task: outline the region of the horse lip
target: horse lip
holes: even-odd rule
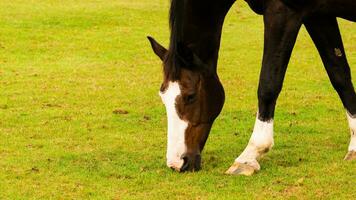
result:
[[[189,167],[189,158],[187,156],[183,156],[182,154],[181,159],[183,159],[183,164],[179,171],[182,172],[186,171]]]
[[[167,163],[167,166],[173,170],[177,171],[178,171],[178,173],[184,164],[184,160],[182,163],[182,158],[180,161],[170,162]]]

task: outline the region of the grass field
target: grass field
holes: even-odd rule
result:
[[[226,92],[225,106],[212,131],[203,154],[203,168],[199,173],[178,174],[165,167],[166,129],[165,109],[157,94],[162,80],[160,60],[152,53],[145,36],[150,34],[167,46],[169,35],[167,14],[169,5],[169,0],[118,0],[114,1],[94,0],[0,0],[0,199],[321,199],[356,199],[356,162],[343,162],[349,141],[349,132],[343,107],[338,97],[332,88],[315,48],[303,27],[299,36],[286,77],[283,91],[279,98],[275,120],[275,147],[261,162],[262,170],[252,177],[228,176],[223,174],[246,145],[250,136],[254,122],[257,102],[256,93],[262,52],[263,38],[262,18],[252,12],[242,0],[238,1],[228,14],[224,28],[219,63],[219,73]],[[356,80],[356,24],[339,20],[355,84]]]

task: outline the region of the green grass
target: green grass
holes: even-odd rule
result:
[[[165,110],[157,94],[161,80],[161,63],[152,52],[145,37],[150,34],[167,46],[169,35],[167,14],[169,6],[169,0],[121,0],[111,1],[89,0],[30,0],[0,0],[0,199],[252,199],[356,199],[356,163],[343,161],[349,141],[349,133],[344,109],[330,83],[314,46],[303,28],[297,42],[286,77],[283,91],[279,98],[275,120],[275,147],[261,162],[262,170],[252,177],[228,176],[223,174],[246,145],[252,130],[257,101],[256,92],[262,54],[263,36],[262,18],[251,11],[243,1],[238,1],[228,14],[224,27],[219,64],[219,73],[226,91],[226,102],[222,113],[213,127],[203,155],[203,168],[200,172],[180,174],[173,172],[165,167],[166,129]],[[353,74],[356,78],[356,24],[339,20]],[[129,114],[113,114],[116,109],[126,110]]]

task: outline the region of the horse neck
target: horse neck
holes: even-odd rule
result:
[[[225,16],[235,0],[205,0],[203,4],[199,1],[195,0],[193,1],[188,1],[190,5],[186,7],[185,19],[183,23],[183,40],[203,62],[208,64],[214,68],[213,70],[216,71],[216,69],[220,44],[222,28]]]

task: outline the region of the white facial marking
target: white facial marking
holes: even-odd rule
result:
[[[183,120],[179,118],[176,108],[176,99],[181,93],[181,91],[178,82],[169,82],[168,87],[164,93],[160,92],[160,95],[164,104],[166,108],[167,114],[168,128],[167,151],[166,157],[167,159],[167,166],[174,168],[179,170],[185,162],[181,159],[181,155],[185,153],[187,148],[185,144],[185,132],[189,124]]]
[[[273,120],[272,120],[265,122],[259,120],[257,116],[253,132],[248,144],[244,151],[241,154],[235,161],[235,162],[248,164],[255,168],[256,170],[260,170],[260,166],[256,160],[260,157],[270,149],[271,149],[274,144],[273,133]]]
[[[348,112],[347,115],[348,120],[351,133],[351,139],[348,150],[351,152],[351,151],[355,151],[356,153],[356,118],[351,116]]]

